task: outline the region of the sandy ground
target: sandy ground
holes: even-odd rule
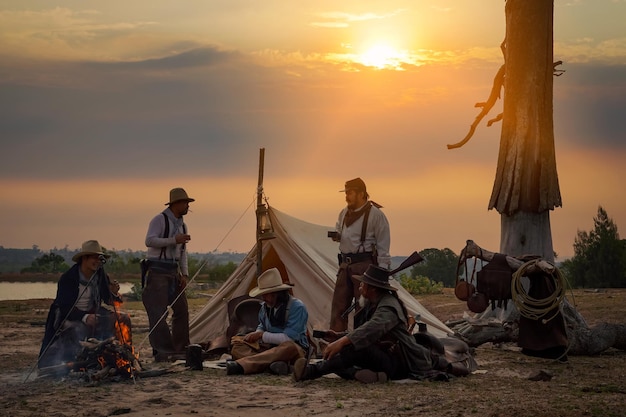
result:
[[[43,324],[50,300],[30,300],[22,302],[0,302],[0,365],[0,416],[172,416],[187,415],[210,416],[384,416],[517,416],[623,416],[626,403],[626,352],[611,350],[594,357],[570,357],[567,364],[523,356],[515,345],[493,346],[488,344],[477,348],[475,357],[480,367],[478,372],[465,378],[457,378],[447,382],[415,382],[403,384],[393,382],[369,385],[333,378],[295,383],[290,376],[259,375],[247,376],[226,376],[225,370],[206,368],[200,372],[188,369],[182,364],[152,363],[148,342],[139,348],[141,365],[147,370],[163,370],[163,375],[116,382],[110,380],[97,384],[85,382],[75,378],[55,379],[38,377],[35,364],[43,331]],[[419,300],[443,320],[463,314],[462,304],[448,293]],[[135,346],[144,340],[147,329],[147,320],[142,310],[132,310]],[[614,313],[622,318],[626,308],[626,291],[605,296],[622,310]],[[528,378],[542,371],[549,376],[548,380],[534,381]]]

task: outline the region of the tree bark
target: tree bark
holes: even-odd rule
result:
[[[549,211],[562,205],[557,174],[554,141],[553,116],[553,1],[539,0],[508,0],[505,7],[506,25],[504,99],[500,146],[495,180],[489,204],[489,209],[495,208],[501,215],[501,233],[500,252],[518,256],[526,254],[536,254],[550,261],[554,260],[550,226]]]
[[[539,0],[507,0],[505,8],[506,21],[505,68],[503,120],[496,176],[489,206],[502,214],[512,215],[518,211],[540,213],[562,205],[558,181],[554,143],[553,116],[553,1]]]

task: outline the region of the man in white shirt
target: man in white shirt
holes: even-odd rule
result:
[[[188,266],[186,245],[190,239],[183,217],[189,211],[189,203],[196,200],[189,197],[183,188],[175,188],[170,191],[170,197],[165,210],[155,216],[150,222],[145,240],[148,266],[142,296],[142,300],[148,316],[150,328],[150,340],[155,361],[166,361],[184,357],[189,341],[189,316],[187,299],[185,293],[188,276]],[[172,327],[171,333],[167,323],[167,308],[170,304],[172,309]]]
[[[346,182],[344,187],[346,207],[340,212],[334,233],[328,235],[335,241],[339,242],[339,268],[332,301],[331,312],[330,329],[340,333],[348,329],[348,311],[353,301],[359,299],[358,282],[352,275],[362,275],[371,263],[390,270],[391,257],[389,252],[390,244],[390,230],[388,221],[384,213],[380,210],[381,206],[370,200],[364,181],[359,177]],[[357,305],[355,315],[361,309]]]

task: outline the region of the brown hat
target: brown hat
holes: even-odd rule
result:
[[[256,297],[264,294],[286,290],[290,289],[294,286],[290,284],[283,283],[279,270],[276,268],[272,268],[267,270],[260,275],[257,280],[258,285],[249,292],[250,297]]]
[[[398,290],[392,286],[389,281],[390,271],[386,269],[379,267],[375,265],[369,265],[367,269],[363,275],[353,275],[354,278],[369,285],[384,289],[394,291]]]
[[[75,262],[78,262],[81,257],[87,255],[100,255],[110,259],[110,255],[105,254],[103,249],[97,240],[88,240],[82,244],[81,251],[74,255],[71,259]]]
[[[350,180],[346,181],[345,185],[343,190],[339,190],[339,192],[344,192],[348,190],[349,189],[354,189],[366,192],[367,194],[366,186],[363,180],[362,179],[357,177],[357,178]]]
[[[196,200],[194,199],[189,197],[186,192],[183,188],[174,188],[170,190],[170,195],[169,202],[164,205],[169,205],[179,201],[183,201],[192,202]]]

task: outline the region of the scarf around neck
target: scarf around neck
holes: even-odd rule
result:
[[[363,207],[357,210],[350,210],[349,208],[344,217],[344,223],[346,227],[348,227],[358,220],[361,217],[371,208],[371,203],[368,201]]]

